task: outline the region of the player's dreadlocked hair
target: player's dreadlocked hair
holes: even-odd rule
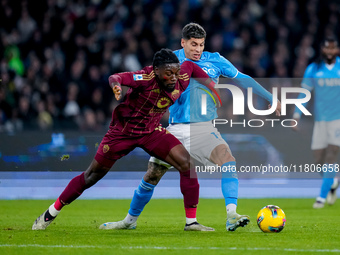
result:
[[[153,60],[153,68],[162,66],[166,64],[175,63],[179,63],[179,60],[175,54],[169,49],[161,49],[161,50],[155,53]]]
[[[185,25],[183,29],[182,30],[182,38],[186,40],[188,40],[192,38],[200,39],[203,38],[205,39],[206,37],[206,32],[202,26],[196,23],[188,23],[190,24]]]

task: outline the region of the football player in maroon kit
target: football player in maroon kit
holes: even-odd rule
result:
[[[136,72],[129,72],[114,74],[109,77],[109,83],[115,94],[117,100],[120,96],[121,85],[130,87],[122,103],[115,108],[109,128],[101,143],[93,160],[87,170],[72,179],[56,201],[40,216],[36,219],[32,227],[33,230],[44,230],[56,218],[63,206],[69,204],[80,196],[84,190],[88,189],[104,177],[118,159],[126,155],[136,147],[140,147],[153,156],[165,161],[173,166],[181,172],[187,172],[190,176],[190,170],[194,167],[189,154],[181,143],[175,137],[159,124],[161,118],[166,111],[189,85],[190,77],[196,78],[210,89],[215,92],[213,87],[215,84],[203,70],[192,62],[186,61],[181,66],[176,55],[170,49],[163,49],[154,54],[153,65]],[[151,198],[155,186],[142,180],[141,187],[138,193],[146,199]],[[186,192],[191,192],[189,185]]]

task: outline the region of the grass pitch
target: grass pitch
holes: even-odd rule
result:
[[[239,228],[234,232],[226,232],[225,227],[225,208],[223,199],[201,199],[198,212],[199,223],[216,228],[214,232],[189,232],[183,231],[185,220],[182,199],[153,199],[146,207],[139,219],[136,230],[98,230],[99,225],[108,221],[116,221],[125,218],[131,200],[77,200],[64,208],[56,220],[44,231],[31,231],[34,220],[54,201],[40,200],[0,200],[0,254],[22,254],[26,255],[49,254],[155,254],[258,254],[329,254],[340,253],[340,202],[320,210],[312,209],[313,199],[239,199],[238,213],[247,214],[251,217],[251,224],[244,228]],[[256,223],[256,215],[261,208],[269,204],[274,204],[280,206],[286,214],[287,222],[283,231],[279,233],[262,233]]]

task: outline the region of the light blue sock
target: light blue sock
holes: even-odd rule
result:
[[[238,193],[238,184],[239,184],[237,176],[236,167],[236,163],[235,161],[231,161],[226,163],[222,165],[222,172],[221,187],[223,195],[225,200],[225,204],[226,206],[229,204],[233,204],[237,205]],[[229,170],[231,171],[224,172],[223,169]],[[231,170],[233,168],[234,172]]]
[[[153,194],[154,189],[156,185],[153,185],[146,182],[142,179],[142,180],[137,189],[135,190],[133,198],[130,205],[129,214],[133,216],[139,216],[143,210],[145,206],[150,200]]]
[[[321,186],[320,197],[325,199],[327,196],[328,192],[329,192],[334,181],[334,176],[335,178],[336,172],[335,173],[334,168],[332,172],[331,173],[330,168],[328,168],[329,171],[323,173],[322,185]]]

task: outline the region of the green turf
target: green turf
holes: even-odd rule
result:
[[[182,200],[176,199],[153,199],[147,206],[138,221],[138,226],[136,230],[98,230],[101,223],[123,219],[127,212],[130,200],[77,200],[72,205],[66,206],[56,220],[44,231],[32,231],[31,227],[34,221],[53,201],[39,200],[0,200],[0,254],[70,254],[74,255],[81,254],[202,254],[267,254],[271,253],[282,254],[333,254],[340,251],[340,203],[318,210],[312,209],[313,199],[239,199],[238,213],[250,214],[251,224],[244,228],[240,228],[235,232],[226,232],[225,227],[225,209],[222,199],[201,199],[198,212],[198,218],[201,223],[216,228],[215,232],[184,232],[184,213]],[[257,226],[256,221],[257,212],[266,204],[276,204],[286,212],[287,222],[285,229],[280,233],[262,233]]]

